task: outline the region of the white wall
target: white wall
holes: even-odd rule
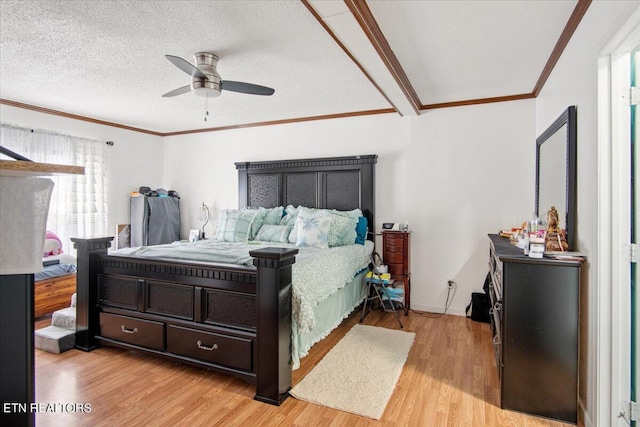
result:
[[[480,292],[488,269],[488,233],[497,233],[501,229],[519,226],[532,215],[534,208],[535,148],[534,125],[534,100],[499,103],[451,108],[428,111],[415,120],[408,157],[408,187],[412,200],[409,205],[408,217],[414,231],[412,251],[412,300],[418,308],[439,312],[445,304],[447,280],[452,279],[458,284],[458,290],[452,305],[452,313],[462,315],[472,292]]]
[[[586,411],[585,422],[587,426],[596,421],[597,411],[595,399],[596,393],[596,366],[597,296],[596,280],[598,273],[597,244],[597,182],[599,162],[598,156],[597,95],[598,56],[602,50],[638,6],[639,1],[594,1],[587,12],[536,101],[536,134],[540,134],[570,105],[577,105],[577,149],[578,153],[577,168],[577,249],[588,256],[587,277],[582,287],[581,321],[580,401]]]
[[[409,144],[410,122],[394,114],[385,114],[365,117],[308,122],[170,137],[165,138],[165,182],[182,196],[182,233],[200,226],[195,209],[203,202],[217,210],[238,207],[237,173],[234,163],[244,161],[269,160],[341,156],[365,154],[378,154],[380,158],[376,171],[377,192],[376,197],[378,203],[376,217],[379,222],[392,217],[394,209],[403,209],[407,194],[405,178],[406,161],[406,149]],[[215,227],[207,227],[207,232],[211,233]]]
[[[75,136],[104,141],[114,141],[114,146],[109,149],[109,197],[108,201],[109,217],[108,229],[115,233],[115,224],[122,223],[129,223],[129,194],[143,184],[155,188],[163,186],[163,146],[161,137],[135,132],[113,127],[95,124],[3,105],[0,105],[0,118],[2,122],[41,129],[47,129]]]
[[[445,305],[447,279],[458,282],[458,290],[449,312],[463,316],[472,292],[480,291],[487,271],[488,249],[487,233],[496,233],[502,228],[520,225],[533,211],[535,148],[533,99],[511,102],[426,111],[420,117],[400,117],[394,114],[339,119],[170,137],[165,138],[165,184],[180,193],[182,200],[182,233],[199,226],[196,209],[203,201],[217,209],[238,207],[237,173],[233,162],[371,154],[379,155],[376,171],[376,230],[384,222],[402,222],[406,219],[412,232],[412,308],[440,313]],[[207,233],[214,231],[207,225]]]

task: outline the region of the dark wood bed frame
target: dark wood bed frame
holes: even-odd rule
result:
[[[100,238],[72,238],[78,258],[76,348],[89,352],[102,344],[149,353],[235,376],[256,385],[256,400],[278,405],[286,399],[291,383],[291,277],[297,249],[273,248],[251,251],[254,267],[147,259],[107,255],[113,237]],[[237,163],[240,207],[270,207],[291,205],[344,210],[360,208],[368,219],[369,230],[373,232],[376,155],[347,157]]]

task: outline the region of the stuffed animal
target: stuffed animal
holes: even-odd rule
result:
[[[47,230],[45,235],[44,252],[43,257],[58,255],[63,253],[62,244],[61,240],[56,234],[51,231]]]

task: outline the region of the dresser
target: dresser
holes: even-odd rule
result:
[[[538,259],[523,255],[522,250],[510,244],[509,239],[489,234],[490,242],[489,265],[491,277],[489,292],[492,304],[491,321],[496,362],[500,381],[500,408],[523,412],[573,423],[577,423],[578,379],[579,286],[583,262],[578,261],[554,260],[546,258]]]
[[[388,266],[389,272],[394,280],[394,286],[398,286],[398,282],[402,282],[404,289],[404,303],[405,315],[407,315],[410,308],[411,280],[410,263],[410,242],[411,232],[393,231],[382,231],[382,235],[383,251],[382,256],[384,264]]]

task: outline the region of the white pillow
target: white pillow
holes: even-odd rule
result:
[[[325,249],[329,247],[328,242],[328,236],[331,223],[331,216],[324,213],[315,214],[304,211],[298,213],[296,221],[297,235],[296,246],[303,247],[311,247]]]
[[[301,206],[296,209],[296,216],[301,212],[313,215],[328,215],[331,219],[331,224],[328,236],[328,243],[329,247],[348,245],[354,244],[356,236],[356,227],[358,219],[352,216],[362,211],[358,209],[351,211],[340,211],[324,209],[307,208]],[[289,237],[289,242],[295,244],[298,240],[298,223],[296,221]]]

